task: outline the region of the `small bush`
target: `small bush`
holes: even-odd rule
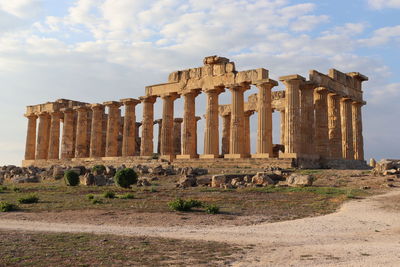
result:
[[[16,205],[8,203],[9,202],[0,202],[0,212],[8,212],[13,211],[18,209],[18,207]]]
[[[39,202],[39,198],[35,195],[30,195],[28,196],[19,198],[18,201],[21,204],[30,204],[37,203]]]
[[[218,214],[220,209],[217,205],[213,204],[209,205],[208,204],[205,208],[206,213],[211,214]]]
[[[128,188],[132,185],[137,183],[138,177],[137,173],[131,168],[126,168],[121,170],[120,170],[116,173],[114,178],[115,184],[119,186],[124,188]]]
[[[6,191],[8,188],[5,186],[0,186],[0,192]]]
[[[21,192],[21,189],[17,187],[13,187],[12,191],[13,190],[15,192]]]
[[[157,192],[157,190],[153,185],[150,190],[151,193],[153,193]]]
[[[92,199],[92,204],[103,204],[103,201],[99,199]]]
[[[189,206],[191,206],[193,208],[199,208],[203,206],[203,203],[200,201],[191,199],[187,201]]]
[[[134,194],[130,193],[126,193],[126,194],[120,196],[119,198],[122,199],[134,199]]]
[[[86,199],[90,200],[94,199],[94,195],[93,194],[89,194],[85,196],[88,198]]]
[[[64,174],[64,180],[67,186],[75,186],[79,185],[80,181],[79,176],[76,172],[72,171],[66,171]]]
[[[92,171],[93,173],[98,172],[96,173],[102,174],[106,171],[106,167],[103,165],[96,165],[92,168]]]
[[[103,195],[104,198],[108,198],[111,199],[116,198],[116,196],[114,192],[108,191],[106,192],[104,192]]]
[[[168,203],[168,205],[171,210],[178,211],[190,211],[192,208],[197,207],[201,207],[202,205],[203,204],[199,201],[195,200],[184,200],[180,198],[177,199]]]

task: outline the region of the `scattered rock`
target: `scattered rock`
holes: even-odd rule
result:
[[[272,180],[268,174],[269,173],[262,172],[258,172],[257,174],[252,177],[252,183],[256,185],[262,186],[273,185],[275,184],[273,180]]]
[[[185,188],[190,187],[196,186],[197,184],[197,179],[193,176],[187,175],[185,175],[181,177],[177,184],[177,187]]]
[[[288,177],[287,182],[288,185],[294,187],[312,186],[314,178],[310,175],[302,175],[294,173]]]
[[[139,179],[137,182],[137,186],[151,186],[151,183],[145,178],[141,178],[143,179]]]
[[[13,178],[11,181],[14,183],[36,183],[40,182],[40,179],[36,176],[30,176],[32,177],[27,177]]]
[[[222,187],[220,186],[226,183],[226,176],[224,175],[214,175],[213,177],[212,175],[211,183],[211,187],[215,187],[217,188]]]

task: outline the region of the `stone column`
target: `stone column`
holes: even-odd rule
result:
[[[33,114],[26,114],[25,116],[28,120],[28,124],[26,140],[25,156],[25,160],[35,160],[36,144],[36,131],[37,119],[37,115]]]
[[[142,124],[141,147],[141,156],[152,156],[153,154],[153,131],[154,109],[154,104],[156,100],[156,96],[148,96],[146,97],[141,97],[140,99],[143,105],[143,119]]]
[[[328,110],[327,105],[328,105],[327,101],[328,91],[325,87],[317,87],[314,94],[315,100],[315,131],[316,151],[321,157],[325,158],[329,157],[328,148],[329,143],[328,130]]]
[[[214,87],[216,88],[204,90],[207,96],[206,116],[205,114],[206,120],[204,142],[204,154],[199,157],[203,158],[219,158],[219,120],[218,116],[219,116],[218,112],[219,106],[218,100],[219,94],[226,90],[222,87]]]
[[[49,146],[48,155],[48,159],[59,159],[60,149],[60,125],[61,117],[62,113],[59,111],[54,111],[50,114],[51,116],[50,135]]]
[[[140,103],[140,101],[132,98],[122,99],[121,100],[125,107],[125,111],[123,132],[122,151],[122,157],[133,156],[136,154],[136,118],[135,109],[136,105]]]
[[[153,124],[155,125],[156,123],[158,126],[158,131],[157,148],[157,154],[161,155],[161,141],[162,125],[162,119],[158,119],[156,120],[155,120]]]
[[[140,155],[141,140],[140,133],[139,135],[140,131],[140,128],[142,124],[141,122],[136,122],[136,154],[134,155]]]
[[[229,113],[222,115],[222,144],[221,149],[222,153],[220,154],[224,155],[229,154],[230,136],[230,134],[231,114]]]
[[[227,158],[242,158],[246,156],[244,152],[244,120],[244,92],[250,87],[246,86],[234,86],[229,88],[232,94],[231,113],[231,121],[230,130],[231,128],[230,144],[229,149],[230,153],[224,156]]]
[[[72,108],[66,108],[61,110],[64,114],[63,134],[62,137],[61,155],[61,159],[70,159],[74,157],[74,124],[75,116],[74,112]]]
[[[89,142],[89,138],[87,133],[88,125],[88,107],[84,106],[83,106],[74,107],[78,115],[77,120],[76,140],[75,143],[75,158],[85,158],[89,157],[89,152],[87,149],[87,143]]]
[[[90,157],[103,157],[104,155],[102,147],[104,146],[103,141],[103,126],[104,110],[104,106],[100,104],[93,104],[92,106],[91,104],[92,114],[92,119],[90,149]]]
[[[314,141],[315,137],[315,128],[314,105],[314,86],[310,84],[304,84],[300,89],[300,112],[301,134],[301,153],[309,155],[315,155],[316,153],[315,145]]]
[[[362,114],[361,110],[362,106],[365,103],[361,102],[353,102],[352,105],[352,114],[353,132],[354,138],[353,136],[354,157],[355,160],[364,160],[363,136],[362,131]]]
[[[198,138],[198,134],[197,130],[198,126],[197,124],[200,119],[201,121],[201,117],[199,116],[194,117],[196,118],[195,127],[194,134],[195,132],[195,139],[194,137],[195,142],[193,143],[195,143],[194,147],[195,145],[195,151],[194,149],[196,157],[198,157],[198,144],[197,142]]]
[[[107,130],[106,145],[106,149],[105,156],[108,157],[117,157],[118,155],[118,139],[120,124],[120,111],[119,109],[122,103],[114,101],[113,101],[103,103],[103,104],[108,107],[108,113]]]
[[[280,143],[283,145],[285,145],[286,141],[285,140],[285,124],[286,126],[285,120],[286,116],[285,115],[285,109],[281,110],[280,111]]]
[[[254,114],[254,111],[245,111],[244,116],[244,149],[243,153],[246,155],[250,155],[251,153],[251,141],[250,134],[251,136],[250,121],[250,116]],[[272,110],[271,111],[272,113]]]
[[[47,159],[48,153],[49,144],[50,124],[50,116],[47,112],[43,112],[38,115],[39,117],[39,122],[37,138],[36,156],[36,160],[45,159]]]
[[[197,91],[191,91],[183,93],[184,101],[183,129],[182,136],[182,143],[181,154],[183,155],[178,155],[177,158],[188,159],[193,158],[197,158],[198,156],[196,148],[197,140],[197,136],[196,129],[197,123],[195,113],[195,99],[199,92]]]
[[[173,142],[174,139],[173,136],[174,110],[174,100],[179,96],[176,94],[169,94],[161,96],[163,103],[162,125],[161,134],[161,156],[167,156],[169,160],[174,155]]]
[[[301,143],[300,134],[301,130],[300,117],[300,87],[305,83],[305,78],[299,75],[290,75],[286,76],[280,77],[280,80],[285,84],[286,88],[285,101],[286,105],[285,110],[285,145],[285,153],[280,157],[291,157],[289,158],[297,157],[301,147]]]
[[[328,117],[329,139],[329,157],[332,159],[342,159],[342,132],[341,125],[340,102],[340,96],[332,93],[328,95]]]
[[[173,128],[173,141],[174,151],[173,151],[175,155],[180,155],[181,153],[181,149],[182,141],[181,143],[182,137],[182,127],[181,127],[183,120],[182,118],[176,118],[174,119]]]
[[[258,113],[258,118],[257,141],[257,154],[252,156],[259,158],[267,158],[273,155],[272,132],[272,104],[271,91],[274,86],[278,85],[276,81],[272,80],[267,80],[267,81],[260,83],[256,85],[259,90],[257,101]],[[247,147],[251,144],[246,144]],[[248,147],[246,148],[250,151]]]
[[[342,140],[342,148],[343,158],[346,159],[354,159],[353,140],[353,136],[352,113],[352,100],[348,98],[342,98],[340,103],[341,115]]]

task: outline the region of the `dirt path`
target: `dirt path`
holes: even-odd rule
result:
[[[245,245],[255,245],[245,258],[236,263],[235,266],[371,266],[400,266],[400,209],[385,209],[381,208],[399,199],[400,189],[383,195],[361,200],[355,200],[347,203],[336,213],[324,216],[276,223],[267,223],[250,226],[210,227],[206,228],[197,226],[177,227],[127,227],[112,225],[71,224],[38,222],[15,220],[0,220],[0,229],[58,232],[79,232],[100,233],[122,235],[143,235],[184,239],[207,240],[219,241]]]

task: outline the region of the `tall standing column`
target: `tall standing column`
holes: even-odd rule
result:
[[[141,144],[141,148],[140,155],[143,156],[152,156],[153,154],[153,132],[154,110],[154,104],[156,100],[156,96],[148,96],[146,97],[141,97],[140,99],[143,105],[143,116],[142,127]]]
[[[60,149],[60,125],[61,117],[62,113],[59,111],[54,111],[50,114],[51,116],[50,135],[49,146],[48,155],[48,159],[59,159]]]
[[[227,158],[242,158],[246,156],[244,150],[244,133],[245,135],[244,128],[244,92],[250,87],[244,86],[234,86],[229,88],[232,94],[231,113],[231,127],[230,125],[231,130],[230,143],[229,149],[230,153],[224,156]]]
[[[64,114],[63,134],[62,137],[61,155],[61,159],[70,159],[74,157],[74,124],[75,116],[74,112],[72,108],[66,108],[61,110]]]
[[[90,157],[102,157],[104,156],[103,149],[102,149],[104,145],[103,140],[103,128],[104,110],[104,106],[100,104],[93,104],[92,106],[91,104],[92,114],[92,119],[90,147]]]
[[[231,114],[229,113],[225,114],[222,114],[222,144],[221,149],[222,155],[224,155],[229,154],[230,136],[230,134]]]
[[[257,154],[253,155],[253,157],[264,158],[270,157],[273,153],[272,134],[272,104],[271,91],[273,87],[277,85],[277,82],[273,80],[266,80],[268,81],[257,84],[259,91],[257,100],[258,114],[258,119],[257,142]],[[249,147],[249,144],[245,145]]]
[[[305,78],[299,75],[292,75],[288,76],[280,77],[280,80],[283,81],[286,87],[285,96],[286,107],[285,108],[285,148],[285,152],[281,157],[297,157],[297,155],[300,151],[301,146],[300,131],[301,133],[300,114],[300,87],[305,83]]]
[[[280,110],[280,141],[281,145],[285,145],[286,141],[285,140],[285,125],[286,125],[285,121],[286,117],[285,113],[285,109],[281,109],[283,110]]]
[[[162,119],[156,119],[158,120],[154,120],[153,124],[155,125],[156,123],[158,126],[158,130],[157,147],[157,154],[161,155],[161,141],[162,137],[161,139],[162,127]]]
[[[244,116],[244,149],[243,153],[246,155],[250,155],[251,153],[251,141],[250,134],[251,136],[250,121],[250,116],[254,114],[254,111],[245,111]]]
[[[327,102],[328,90],[324,87],[319,87],[315,89],[314,98],[315,96],[315,133],[316,147],[316,151],[321,157],[325,158],[329,157],[328,148],[329,141],[328,132],[328,111],[327,107],[328,103]]]
[[[89,156],[89,152],[87,148],[87,143],[89,142],[88,129],[88,107],[84,106],[79,106],[74,108],[74,110],[76,110],[78,115],[77,120],[76,138],[75,145],[75,158],[85,158]]]
[[[199,157],[203,158],[219,158],[219,120],[218,115],[219,104],[218,102],[219,94],[225,91],[223,87],[214,87],[216,88],[204,90],[207,96],[206,117],[205,133],[204,140],[204,154]]]
[[[174,118],[173,129],[173,151],[175,155],[179,155],[181,154],[182,138],[182,125],[183,119],[181,118]]]
[[[134,155],[140,155],[141,139],[139,132],[140,134],[140,128],[142,125],[142,123],[140,122],[136,122],[136,154]]]
[[[340,96],[336,94],[328,94],[328,117],[329,139],[329,157],[333,159],[342,159],[342,132],[341,125],[340,102]]]
[[[120,102],[112,101],[103,103],[103,104],[108,107],[108,115],[107,128],[106,145],[106,149],[105,156],[108,157],[117,157],[118,155],[118,138],[121,118],[120,117],[120,112],[119,107],[120,109],[121,104]]]
[[[47,159],[48,153],[49,144],[50,124],[50,116],[47,112],[43,112],[38,115],[39,117],[39,123],[37,139],[36,155],[36,159]]]
[[[124,124],[123,131],[122,152],[122,156],[126,157],[129,156],[134,156],[136,153],[136,116],[135,109],[136,105],[140,103],[140,101],[132,98],[124,99],[120,100],[124,104],[125,108]]]
[[[183,129],[182,136],[182,143],[181,154],[183,155],[178,155],[177,158],[188,159],[193,158],[197,158],[198,156],[196,148],[197,141],[196,130],[197,123],[195,113],[195,99],[199,92],[197,91],[188,91],[190,92],[183,93],[184,101]]]
[[[340,103],[341,115],[342,140],[342,148],[343,158],[346,159],[354,159],[353,140],[353,136],[352,113],[352,100],[348,98],[342,98]]]
[[[195,133],[194,144],[195,149],[194,149],[196,157],[198,157],[198,141],[197,143],[198,137],[198,131],[197,133],[198,125],[198,121],[201,120],[201,117],[199,116],[194,117],[196,118],[195,125],[194,123],[195,128],[194,133]]]
[[[364,160],[363,136],[362,131],[362,114],[361,110],[362,106],[365,103],[359,102],[353,102],[352,105],[352,111],[353,133],[354,137],[353,139],[354,155],[354,159],[357,160]]]
[[[308,155],[315,155],[316,153],[315,145],[314,141],[315,137],[315,129],[314,106],[314,85],[306,84],[300,87],[300,112],[301,134],[301,152]]]
[[[26,140],[25,156],[25,160],[35,160],[36,142],[36,131],[37,119],[37,115],[33,114],[26,114],[25,116],[28,120],[28,124]]]
[[[173,140],[174,140],[173,135],[174,112],[174,100],[179,96],[176,94],[169,94],[161,96],[163,103],[162,125],[161,138],[161,156],[167,156],[169,160],[173,155],[174,157]]]

